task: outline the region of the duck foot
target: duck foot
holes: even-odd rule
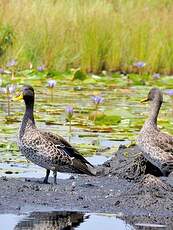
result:
[[[55,171],[53,172],[54,178],[54,184],[57,185],[57,172]]]
[[[46,175],[43,181],[44,184],[49,184],[48,179],[50,174],[50,170],[48,168],[46,171]]]

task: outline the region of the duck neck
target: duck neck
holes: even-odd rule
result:
[[[161,105],[162,105],[162,102],[158,100],[153,100],[150,107],[150,113],[149,117],[147,121],[147,123],[156,127],[157,127],[157,119]]]
[[[22,137],[24,135],[26,128],[34,128],[35,126],[34,113],[33,115],[34,107],[34,98],[32,102],[31,100],[28,104],[25,100],[25,105],[26,107],[25,112],[22,123],[20,131],[20,137]]]

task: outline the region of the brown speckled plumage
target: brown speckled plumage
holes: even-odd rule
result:
[[[150,111],[149,116],[141,130],[139,135],[137,139],[137,143],[143,153],[145,158],[147,159],[156,166],[162,171],[163,175],[168,175],[172,170],[173,172],[173,136],[171,136],[167,134],[160,131],[157,126],[157,119],[159,111],[163,101],[163,96],[162,92],[158,89],[154,88],[149,91],[148,98],[144,101],[150,101],[151,105],[150,106]]]
[[[40,166],[48,170],[47,171],[44,181],[47,184],[50,171],[51,169],[54,174],[54,181],[56,184],[56,177],[57,171],[63,172],[76,173],[82,173],[91,175],[95,175],[95,171],[93,166],[74,148],[64,139],[61,136],[52,134],[52,133],[42,131],[36,128],[34,118],[33,112],[34,102],[34,89],[30,86],[24,86],[22,92],[26,107],[26,111],[25,112],[20,130],[19,137],[19,146],[22,153],[27,159]]]

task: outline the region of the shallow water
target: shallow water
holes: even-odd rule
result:
[[[78,230],[94,230],[96,229],[103,230],[107,229],[112,230],[118,229],[119,230],[130,230],[141,229],[145,230],[151,229],[149,230],[160,229],[167,229],[168,226],[163,224],[145,223],[140,223],[136,222],[132,223],[128,221],[128,217],[126,220],[122,220],[121,217],[122,213],[116,214],[118,215],[112,214],[90,213],[75,212],[61,211],[36,211],[34,212],[27,213],[23,215],[5,214],[0,214],[0,222],[2,230],[41,230],[45,230],[49,229],[54,230],[54,229],[59,230],[71,229]]]
[[[2,176],[11,177],[18,178],[16,177],[33,178],[41,178],[45,177],[46,171],[45,169],[38,166],[30,163],[31,162],[25,163],[19,163],[13,162],[15,163],[0,163],[1,174]],[[102,164],[107,160],[111,158],[107,156],[101,156],[93,155],[95,156],[87,157],[85,158],[94,165],[101,164]],[[71,175],[67,173],[58,173],[57,176],[58,179],[68,179]],[[52,175],[52,172],[51,173]]]
[[[90,214],[86,214],[75,212],[35,212],[28,214],[19,216],[11,214],[6,214],[0,215],[0,219],[1,227],[4,230],[21,230],[23,229],[28,230],[49,229],[53,230],[54,229],[58,230],[59,229],[63,230],[64,229],[74,229],[78,230],[93,229],[97,229],[104,230],[105,228],[109,228],[109,230],[117,228],[121,230],[130,229],[128,230],[133,229],[130,225],[126,225],[124,221],[121,220],[116,218],[116,216],[112,215]]]

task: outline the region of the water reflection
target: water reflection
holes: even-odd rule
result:
[[[81,212],[59,211],[46,211],[39,212],[41,211],[36,211],[29,214],[18,216],[19,215],[6,214],[0,215],[0,223],[3,230],[56,230],[93,230],[97,229],[102,230],[108,229],[111,230],[119,229],[117,230],[153,230],[157,229],[161,230],[165,229],[172,230],[172,217],[137,216],[130,217],[126,217],[121,214],[121,217],[118,218],[116,214],[92,214],[90,213],[86,214]]]
[[[125,230],[134,230],[134,228],[121,219],[116,218],[116,215],[110,214],[112,215],[102,214],[86,214],[78,212],[59,212],[55,211],[53,212],[34,212],[22,220],[15,226],[14,230],[45,230],[49,229],[54,230],[72,230],[70,229],[83,230],[90,229],[90,230],[94,229],[105,230],[106,228],[110,230],[116,230],[114,229]]]
[[[106,228],[110,230],[116,230],[114,229],[125,230],[134,230],[134,228],[121,219],[116,218],[116,215],[96,214],[86,214],[78,212],[59,212],[55,211],[53,212],[34,212],[32,213],[17,224],[14,229],[17,230],[49,230],[47,229],[56,230],[75,230],[81,230],[94,229],[105,230]]]
[[[14,230],[45,230],[49,229],[54,230],[60,230],[65,229],[67,230],[74,229],[80,225],[80,223],[84,221],[84,215],[83,213],[73,212],[33,212],[27,217],[21,221],[15,226]]]

